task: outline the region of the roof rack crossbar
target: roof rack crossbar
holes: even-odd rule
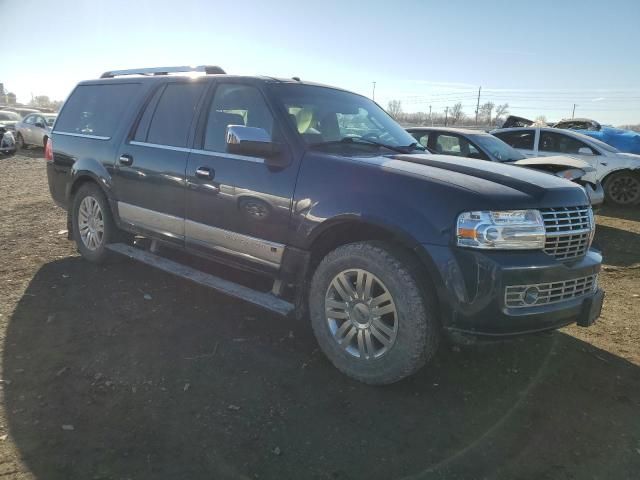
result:
[[[108,71],[103,73],[100,78],[112,78],[116,76],[133,75],[167,75],[171,73],[200,72],[207,74],[224,74],[226,73],[220,66],[203,65],[199,66],[158,67]]]

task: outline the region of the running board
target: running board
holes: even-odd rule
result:
[[[222,293],[248,302],[283,316],[290,314],[294,309],[294,305],[271,294],[258,291],[173,261],[150,252],[121,243],[115,243],[105,246],[110,250],[164,271],[218,291]]]

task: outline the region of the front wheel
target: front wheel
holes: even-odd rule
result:
[[[415,372],[435,354],[440,336],[436,300],[430,284],[415,266],[415,260],[399,249],[381,242],[364,242],[342,246],[330,253],[321,261],[312,279],[309,298],[312,326],[320,347],[332,363],[345,374],[361,382],[379,385],[393,383]]]
[[[86,259],[96,263],[101,263],[108,259],[110,253],[105,246],[116,239],[118,230],[113,220],[107,199],[101,189],[93,183],[85,183],[78,190],[74,197],[72,214],[73,236],[79,252]]]
[[[630,171],[622,171],[611,174],[606,180],[604,187],[605,196],[607,201],[618,206],[630,206],[640,203],[640,175]]]

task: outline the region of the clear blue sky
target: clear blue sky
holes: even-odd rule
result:
[[[640,42],[640,1],[541,0],[529,1],[400,1],[363,1],[193,0],[153,1],[147,0],[71,1],[0,0],[2,11],[30,12],[18,16],[37,26],[34,33],[21,21],[3,22],[0,37],[3,50],[0,65],[0,81],[24,103],[34,94],[63,100],[77,81],[98,76],[104,70],[148,66],[219,64],[229,73],[291,76],[336,85],[371,96],[373,80],[377,82],[375,99],[385,107],[390,99],[399,99],[405,111],[428,110],[430,104],[438,112],[460,100],[467,114],[473,114],[478,86],[483,85],[483,101],[509,102],[511,113],[533,117],[544,114],[550,120],[570,116],[573,103],[577,103],[576,116],[588,116],[609,124],[640,123],[640,62],[637,55]]]

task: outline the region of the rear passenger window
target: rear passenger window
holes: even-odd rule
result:
[[[120,83],[107,85],[103,84],[89,85],[80,85],[75,89],[70,97],[65,103],[56,123],[56,132],[68,133],[97,136],[109,138],[114,134],[117,127],[121,121],[126,108],[130,105],[133,97],[140,85],[136,83]]]
[[[517,149],[532,150],[534,149],[535,130],[518,130],[516,131],[500,132],[494,135],[512,147]]]
[[[153,114],[146,139],[141,141],[158,144],[180,147],[186,147],[190,128],[198,101],[204,89],[204,82],[196,83],[168,83],[164,89]],[[153,108],[155,102],[151,102],[147,108]],[[135,138],[139,140],[137,132]]]

